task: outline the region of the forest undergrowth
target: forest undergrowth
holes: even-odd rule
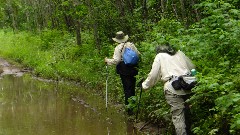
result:
[[[192,97],[187,101],[191,104],[192,122],[192,130],[194,134],[199,135],[209,134],[210,135],[226,135],[230,134],[235,135],[240,134],[240,63],[240,30],[239,11],[227,4],[223,4],[220,8],[213,5],[209,5],[202,3],[201,7],[205,9],[206,17],[186,28],[184,24],[174,19],[162,19],[153,25],[148,26],[149,30],[139,36],[145,39],[135,43],[141,54],[141,60],[139,64],[139,73],[137,77],[138,82],[142,78],[146,78],[151,68],[151,64],[155,56],[155,46],[168,42],[176,48],[182,50],[193,62],[196,66],[198,82],[198,86],[192,90]],[[27,67],[32,70],[34,75],[46,78],[58,80],[70,80],[82,83],[87,87],[95,88],[101,95],[105,95],[105,79],[107,75],[104,60],[105,57],[111,57],[113,53],[115,45],[110,41],[105,41],[100,50],[94,45],[93,31],[86,31],[82,32],[82,46],[77,45],[74,36],[65,31],[54,30],[46,29],[38,33],[23,31],[14,32],[9,29],[2,29],[0,32],[0,56],[11,59]],[[170,110],[164,98],[162,84],[158,82],[158,85],[143,93],[140,107],[139,120],[144,121],[150,121],[166,128],[172,129]],[[109,67],[109,102],[112,104],[123,103],[123,93],[120,79],[115,71],[115,66]],[[136,88],[137,95],[131,98],[129,108],[132,108],[136,113],[140,89]],[[130,42],[132,37],[136,38],[140,35],[130,35]]]

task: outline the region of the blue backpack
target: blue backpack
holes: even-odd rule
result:
[[[136,65],[138,63],[139,59],[137,52],[136,52],[130,48],[128,48],[126,47],[124,52],[123,55],[123,60],[126,65]]]

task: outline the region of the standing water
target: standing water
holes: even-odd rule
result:
[[[126,116],[119,112],[115,109],[110,107],[106,111],[104,99],[101,97],[92,93],[88,90],[72,84],[55,83],[51,82],[41,81],[34,79],[29,75],[25,75],[18,77],[11,75],[5,75],[0,80],[0,135],[141,135],[134,130],[131,122],[128,122]]]

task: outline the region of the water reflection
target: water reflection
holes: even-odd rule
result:
[[[133,130],[132,122],[127,122],[124,114],[118,114],[116,110],[109,108],[107,112],[104,107],[104,102],[102,98],[88,93],[88,90],[84,90],[76,86],[67,84],[62,85],[34,80],[29,76],[28,75],[21,77],[5,76],[0,81],[0,135],[109,135],[141,135]]]

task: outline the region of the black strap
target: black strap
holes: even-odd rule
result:
[[[125,41],[121,50],[121,54],[124,47],[125,43]]]

